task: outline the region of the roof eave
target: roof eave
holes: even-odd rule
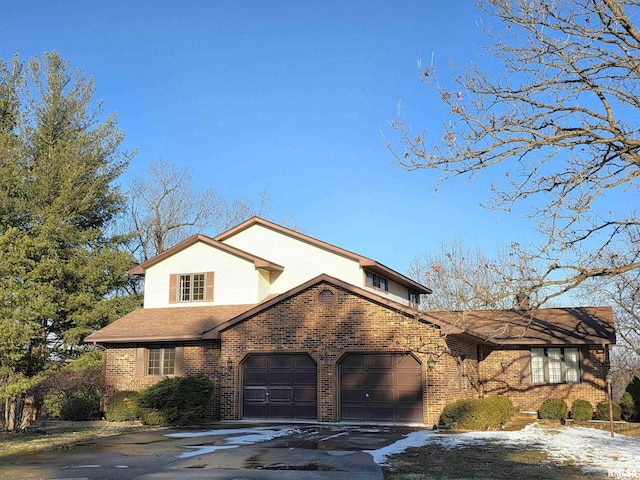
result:
[[[85,343],[101,344],[108,343],[112,344],[117,343],[131,343],[168,342],[175,342],[196,341],[201,339],[201,335],[182,335],[160,336],[156,336],[150,335],[146,336],[142,336],[102,337],[94,337],[90,335],[84,338]]]

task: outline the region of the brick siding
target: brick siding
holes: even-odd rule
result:
[[[414,315],[402,313],[330,284],[319,283],[222,332],[220,341],[184,343],[184,374],[205,373],[218,385],[218,393],[211,407],[212,419],[235,420],[241,418],[241,380],[242,362],[252,353],[307,353],[317,362],[317,420],[325,422],[339,421],[338,388],[338,369],[341,358],[348,353],[412,353],[422,365],[424,423],[429,425],[437,423],[443,406],[457,399],[502,394],[509,396],[519,410],[536,410],[546,397],[565,397],[569,405],[576,398],[586,399],[595,404],[604,399],[604,377],[606,352],[595,347],[585,350],[591,366],[590,381],[575,385],[535,386],[521,384],[520,351],[484,349],[459,338],[441,336],[437,327],[416,319]],[[162,377],[135,376],[136,345],[109,345],[104,353],[105,375],[108,385],[115,390],[138,390],[160,381]],[[321,292],[326,290],[333,292],[333,301],[325,304],[319,300]],[[435,362],[433,369],[427,367],[430,356]]]

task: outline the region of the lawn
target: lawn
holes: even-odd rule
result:
[[[538,449],[524,450],[515,450],[497,442],[488,442],[483,445],[474,444],[467,447],[448,448],[435,444],[409,448],[405,452],[389,457],[384,468],[385,480],[467,479],[518,480],[538,479],[559,480],[576,480],[584,478],[603,479],[612,477],[598,473],[582,474],[581,467],[574,465],[557,465],[546,452]]]
[[[68,448],[78,443],[138,431],[144,427],[135,425],[114,423],[106,426],[79,426],[69,423],[68,426],[24,433],[0,433],[0,456],[18,455],[45,450]]]

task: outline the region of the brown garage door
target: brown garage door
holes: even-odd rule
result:
[[[305,354],[255,354],[247,357],[243,365],[243,418],[270,419],[317,419],[317,382],[316,363],[311,357]]]
[[[347,354],[340,363],[340,402],[341,421],[390,422],[423,422],[422,369],[420,364],[411,354]]]

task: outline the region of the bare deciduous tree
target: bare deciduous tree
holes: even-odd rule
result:
[[[131,230],[135,231],[134,251],[139,260],[144,261],[175,245],[181,241],[198,232],[206,231],[211,234],[216,234],[253,216],[263,214],[267,206],[267,195],[262,193],[257,204],[249,199],[242,199],[231,202],[211,188],[200,190],[194,185],[190,172],[185,168],[179,168],[164,160],[149,162],[148,172],[132,179],[129,196]]]
[[[517,294],[526,294],[534,307],[540,292],[531,289],[536,273],[521,253],[517,244],[498,248],[495,255],[491,256],[478,247],[472,249],[467,247],[462,240],[458,239],[449,243],[441,242],[439,251],[435,253],[421,253],[410,262],[409,276],[430,287],[434,293],[425,297],[423,308],[433,311],[443,311],[462,312],[470,310],[497,309],[512,309]]]
[[[531,255],[540,260],[539,285],[547,287],[548,296],[560,295],[579,285],[588,278],[623,274],[640,267],[640,220],[635,209],[640,171],[640,124],[636,119],[640,106],[640,31],[637,27],[640,5],[638,0],[490,0],[481,8],[504,27],[501,31],[486,30],[489,40],[487,48],[494,63],[485,70],[473,65],[461,72],[453,72],[449,84],[439,78],[433,65],[421,68],[423,81],[434,88],[448,110],[442,138],[430,139],[427,132],[415,133],[407,122],[400,118],[391,124],[403,146],[388,145],[404,168],[436,170],[441,174],[436,186],[453,177],[474,177],[487,170],[494,174],[489,207],[509,210],[516,205],[527,205],[532,218],[547,240]],[[618,256],[614,264],[600,261],[612,248]]]

